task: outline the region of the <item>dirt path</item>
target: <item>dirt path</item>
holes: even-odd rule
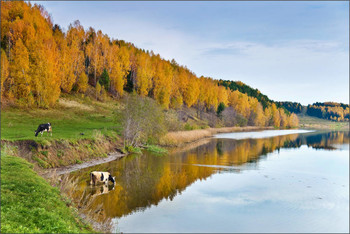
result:
[[[46,170],[39,173],[42,177],[47,178],[49,178],[53,176],[57,176],[69,173],[74,171],[93,166],[100,164],[109,162],[123,157],[127,155],[126,154],[116,153],[111,153],[108,157],[104,158],[95,159],[90,161],[79,164],[76,164],[58,168],[46,169]]]

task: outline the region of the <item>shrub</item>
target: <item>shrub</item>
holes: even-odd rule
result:
[[[125,100],[125,109],[121,113],[121,117],[123,129],[123,134],[125,142],[125,145],[134,146],[138,146],[148,141],[153,143],[158,141],[159,138],[166,133],[166,127],[164,123],[164,114],[161,107],[153,100],[147,97],[140,97],[134,93],[127,96]]]
[[[141,154],[142,152],[140,148],[138,147],[134,147],[130,145],[126,145],[128,146],[125,146],[123,152],[126,153],[134,153]]]
[[[237,123],[237,114],[233,107],[228,107],[221,113],[223,122],[226,127],[231,127],[236,125]]]

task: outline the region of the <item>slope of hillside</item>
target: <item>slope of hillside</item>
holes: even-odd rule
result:
[[[349,126],[349,122],[337,122],[319,118],[311,116],[300,114],[298,115],[300,123],[299,124],[300,128],[309,129],[322,129],[341,130],[348,131],[350,130]]]

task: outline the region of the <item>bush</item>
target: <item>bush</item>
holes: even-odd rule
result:
[[[183,124],[179,119],[177,112],[174,110],[171,109],[165,112],[165,126],[167,127],[167,131],[178,131],[183,130]]]
[[[147,142],[152,143],[158,142],[159,138],[166,133],[166,127],[164,121],[164,114],[161,107],[153,100],[147,97],[141,97],[134,93],[129,95],[125,99],[125,109],[120,113],[122,122],[125,145],[138,146],[142,144]]]
[[[142,152],[140,148],[138,147],[134,147],[130,145],[128,145],[124,147],[123,153],[134,153],[141,154]]]
[[[237,123],[237,114],[233,107],[229,107],[222,111],[221,116],[222,114],[222,120],[225,126],[227,127],[231,127],[236,125]]]
[[[184,126],[184,130],[188,131],[193,130],[196,128],[188,123],[187,122]]]
[[[248,121],[245,117],[240,114],[237,114],[237,121],[238,125],[242,127],[247,126],[248,122]]]

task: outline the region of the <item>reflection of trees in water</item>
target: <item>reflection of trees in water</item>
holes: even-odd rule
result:
[[[303,144],[307,144],[310,147],[317,149],[322,149],[333,150],[335,149],[334,145],[339,144],[348,144],[350,140],[350,133],[349,131],[345,132],[337,131],[332,131],[334,132],[329,132],[321,134],[309,135],[305,135],[307,136],[300,135],[303,140]]]
[[[89,213],[96,221],[101,222],[113,217],[120,217],[136,211],[143,210],[152,205],[157,205],[163,198],[172,200],[177,194],[182,192],[190,185],[198,180],[204,180],[213,174],[225,170],[231,170],[219,166],[239,166],[243,164],[254,166],[269,153],[282,148],[295,148],[305,145],[311,146],[314,148],[327,148],[334,144],[343,144],[349,142],[349,132],[331,132],[320,134],[316,133],[300,135],[288,135],[262,139],[231,140],[227,139],[214,139],[207,143],[185,152],[180,152],[165,156],[154,156],[148,153],[141,155],[131,155],[116,161],[81,170],[70,174],[67,181],[74,184],[64,191],[85,211]],[[108,193],[88,186],[89,176],[89,172],[94,170],[103,171],[109,171],[117,180],[117,184],[113,190],[108,189]],[[237,168],[230,171],[238,172]]]

